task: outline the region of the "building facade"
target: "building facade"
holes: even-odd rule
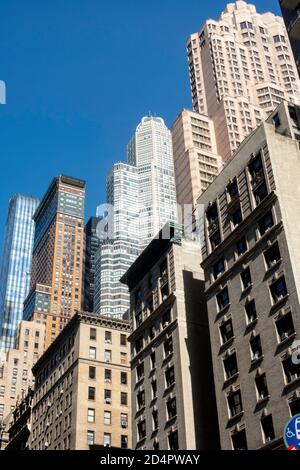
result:
[[[0,435],[0,448],[4,448],[8,440],[8,432],[10,425],[13,420],[13,412],[20,401],[24,398],[27,393],[28,388],[32,387],[34,380],[31,370],[33,365],[43,353],[45,329],[44,325],[33,322],[21,321],[18,328],[16,337],[14,347],[5,353],[1,351],[0,362]]]
[[[128,288],[120,283],[120,279],[141,251],[151,240],[163,225],[170,220],[177,221],[177,210],[174,168],[171,133],[161,118],[155,117],[144,117],[138,126],[134,135],[127,147],[127,163],[116,163],[107,178],[107,202],[111,207],[107,222],[108,226],[108,235],[101,245],[96,258],[95,291],[95,311],[101,314],[121,318],[129,308],[129,299]]]
[[[130,398],[131,393],[128,336],[130,332],[130,323],[122,320],[115,320],[98,315],[78,312],[72,318],[60,334],[34,366],[33,371],[36,380],[32,408],[32,432],[30,440],[30,450],[89,450],[90,446],[101,445],[106,447],[131,448],[131,432],[130,428],[131,416]]]
[[[35,235],[33,251],[32,271],[30,282],[30,291],[24,303],[24,319],[37,321],[46,325],[45,348],[49,346],[75,312],[81,308],[82,296],[83,268],[84,238],[84,219],[85,181],[65,176],[54,178],[34,215],[35,227]]]
[[[280,4],[283,16],[290,41],[299,74],[300,74],[300,23],[299,10],[300,4],[298,0],[280,0]]]
[[[133,324],[133,331],[129,338],[131,345],[132,397],[132,407],[133,427],[132,431],[133,449],[162,450],[176,450],[215,449],[219,446],[215,399],[213,382],[207,313],[205,302],[203,273],[200,267],[201,255],[200,247],[197,243],[183,239],[181,226],[167,224],[160,233],[160,237],[153,240],[132,265],[121,280],[129,285],[131,300],[131,316]]]
[[[228,4],[218,20],[207,20],[199,32],[191,35],[187,43],[187,49],[193,105],[195,111],[208,115],[214,122],[217,144],[217,152],[226,160],[240,144],[274,108],[284,100],[298,102],[299,98],[298,73],[283,19],[271,13],[258,14],[254,5],[241,1],[236,2]]]
[[[32,218],[38,204],[38,200],[28,196],[17,194],[10,199],[8,214],[5,231],[4,250],[2,260],[0,280],[0,350],[6,351],[13,347],[18,326],[23,316],[23,304],[29,290],[34,234],[34,222]]]
[[[177,199],[178,204],[182,206],[189,204],[195,208],[198,199],[200,195],[209,185],[221,170],[222,164],[222,159],[217,153],[214,125],[212,120],[206,116],[184,109],[177,117],[172,127],[172,136],[175,174]]]
[[[33,398],[34,393],[32,388],[30,388],[27,393],[25,397],[18,403],[16,407],[12,413],[12,421],[8,433],[8,443],[5,449],[8,450],[29,450],[29,441],[31,429],[31,414]]]
[[[205,273],[205,289],[208,311],[221,443],[222,449],[267,449],[284,447],[282,438],[285,425],[291,416],[300,412],[300,363],[295,358],[300,331],[299,283],[300,279],[299,249],[300,231],[297,221],[299,217],[300,137],[300,109],[283,102],[270,117],[250,136],[245,140],[224,169],[199,199],[199,204],[203,204],[205,209],[203,256],[202,266]]]
[[[94,312],[94,289],[95,267],[96,259],[95,261],[96,254],[100,246],[100,239],[97,233],[97,229],[98,225],[101,221],[101,217],[91,217],[87,223],[85,227],[85,245],[84,268],[84,289],[83,307],[84,311],[89,312]]]

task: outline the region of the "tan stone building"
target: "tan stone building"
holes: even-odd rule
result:
[[[253,449],[282,447],[282,438],[285,425],[291,416],[300,413],[300,364],[295,356],[300,338],[300,227],[299,223],[300,179],[300,108],[283,102],[267,120],[250,136],[245,140],[220,174],[198,200],[199,204],[204,204],[205,214],[203,256],[202,266],[205,273],[205,291],[208,311],[219,422],[222,449]]]
[[[76,313],[32,369],[36,379],[32,409],[32,430],[30,448],[34,450],[87,450],[93,445],[122,448],[131,448],[131,406],[130,401],[131,391],[129,345],[127,338],[130,332],[130,322],[123,320],[115,320],[98,315],[87,313]]]
[[[283,100],[299,101],[299,86],[297,69],[283,20],[271,13],[258,14],[254,5],[241,1],[226,5],[218,21],[208,19],[198,33],[192,34],[187,42],[187,49],[193,105],[195,111],[208,115],[214,121],[218,153],[226,160],[231,154],[261,121]]]
[[[215,397],[213,384],[207,313],[205,303],[203,274],[200,268],[201,255],[198,243],[183,239],[181,226],[167,225],[160,233],[160,238],[154,239],[129,269],[121,280],[129,285],[131,300],[131,313],[133,321],[133,332],[129,338],[131,345],[133,440],[133,449],[161,450],[194,449],[217,449],[219,444],[217,426]]]
[[[26,395],[28,388],[32,386],[34,382],[34,378],[31,371],[33,365],[43,353],[45,330],[45,325],[33,322],[21,321],[18,331],[14,348],[5,353],[0,353],[0,435],[0,448],[4,447],[8,439],[8,429],[13,417],[12,413],[16,406],[22,399]]]
[[[85,181],[65,176],[60,176],[53,179],[34,215],[35,227],[35,238],[34,242],[30,292],[24,304],[24,318],[46,324],[45,348],[47,348],[63,328],[76,311],[80,310],[82,301],[82,278],[84,243],[84,219]]]

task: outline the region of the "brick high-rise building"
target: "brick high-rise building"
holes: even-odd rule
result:
[[[208,115],[214,122],[217,144],[217,152],[226,160],[231,154],[261,121],[283,100],[299,100],[298,77],[297,69],[283,19],[271,13],[259,14],[254,6],[243,1],[237,1],[226,6],[218,21],[208,19],[198,33],[192,34],[188,40],[187,47],[193,107],[195,111]]]
[[[49,346],[75,312],[81,308],[84,241],[84,219],[85,181],[65,176],[54,178],[34,215],[35,227],[35,238],[34,242],[30,292],[24,304],[24,319],[37,321],[46,325],[45,347]]]
[[[286,26],[294,56],[299,73],[300,75],[300,17],[299,12],[300,4],[299,0],[280,0],[280,4],[283,16]]]

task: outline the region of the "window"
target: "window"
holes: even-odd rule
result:
[[[232,435],[232,442],[233,450],[239,451],[248,450],[246,436],[246,432],[243,428],[243,430],[237,432],[233,434]]]
[[[94,445],[94,431],[87,431],[87,443],[89,446]]]
[[[268,191],[266,183],[264,181],[254,192],[254,197],[257,205],[258,205],[265,199],[268,194]]]
[[[230,417],[232,418],[243,411],[242,403],[241,394],[240,390],[238,390],[232,393],[227,397],[229,409],[230,411]]]
[[[225,376],[226,380],[228,380],[232,377],[238,373],[238,370],[236,353],[232,353],[232,354],[228,356],[223,359],[224,368],[225,372]]]
[[[177,410],[176,397],[173,398],[167,401],[167,415],[169,421],[177,416]]]
[[[135,294],[135,303],[136,305],[140,304],[142,298],[142,294],[141,289],[139,289],[135,292],[134,296]]]
[[[143,348],[143,345],[144,341],[143,336],[142,336],[138,338],[135,343],[135,349],[137,355]]]
[[[207,211],[207,218],[209,225],[218,219],[218,212],[216,203],[215,203],[211,205],[211,206]]]
[[[153,399],[155,399],[157,396],[157,382],[158,381],[154,380],[151,382],[152,398]]]
[[[220,231],[218,230],[210,237],[211,247],[213,249],[215,249],[221,242],[221,238]]]
[[[107,425],[111,425],[111,412],[109,411],[104,411],[104,424]]]
[[[138,440],[140,441],[146,437],[146,421],[144,420],[142,421],[140,421],[137,426],[138,432]]]
[[[247,319],[247,323],[249,324],[253,322],[257,319],[257,314],[255,300],[252,300],[246,304],[245,307],[246,315]]]
[[[172,366],[165,371],[166,386],[169,387],[175,383],[175,377],[174,366]]]
[[[126,435],[121,435],[121,448],[126,449],[128,448],[128,436]]]
[[[155,352],[152,352],[150,356],[150,360],[151,370],[153,370],[156,366],[156,356]]]
[[[143,379],[144,377],[144,362],[141,363],[136,367],[137,381],[139,381]]]
[[[287,295],[287,289],[285,279],[283,275],[281,278],[271,285],[270,289],[274,304],[278,302],[282,299]]]
[[[170,324],[171,320],[171,313],[172,312],[168,311],[164,313],[162,319],[162,324],[163,328],[165,328]]]
[[[220,331],[222,340],[222,344],[224,344],[226,343],[233,338],[234,335],[233,332],[232,320],[230,319],[228,320],[220,326]]]
[[[137,395],[137,402],[138,410],[139,410],[145,407],[145,392],[144,390],[140,392]]]
[[[232,221],[234,228],[242,222],[242,214],[240,206],[236,211],[233,212],[232,217]]]
[[[97,359],[96,358],[96,348],[94,347],[90,347],[89,350],[89,358],[93,360]]]
[[[95,379],[96,377],[96,368],[92,366],[89,366],[89,379]]]
[[[125,429],[126,428],[128,427],[128,414],[126,413],[121,413],[121,427]]]
[[[127,385],[127,373],[125,372],[121,372],[121,384],[123,385]]]
[[[111,445],[111,434],[109,433],[104,433],[103,443],[104,447],[110,447]]]
[[[283,361],[283,367],[285,375],[286,381],[288,383],[293,382],[291,381],[295,380],[300,377],[300,363],[298,364],[294,364],[291,359],[290,357]]]
[[[179,450],[178,435],[178,431],[173,431],[175,432],[171,432],[168,436],[169,448],[171,450]]]
[[[262,236],[274,225],[273,216],[271,211],[269,211],[269,212],[265,214],[265,216],[261,218],[258,222],[259,231],[261,236]]]
[[[111,363],[112,361],[112,351],[110,350],[105,350],[104,357],[105,362],[107,363]]]
[[[166,285],[164,285],[161,289],[161,293],[162,301],[164,301],[168,298],[169,294],[169,287],[167,283]]]
[[[88,407],[88,412],[87,419],[89,423],[94,423],[95,421],[95,409],[89,408]]]
[[[268,268],[269,269],[273,266],[278,263],[281,258],[279,247],[277,242],[275,242],[269,249],[264,252],[265,261]]]
[[[241,274],[241,278],[243,290],[245,290],[252,285],[251,275],[249,266],[248,269],[247,267]]]
[[[121,392],[121,405],[123,406],[127,406],[128,402],[128,396],[126,392]]]
[[[104,400],[106,404],[111,404],[112,399],[111,398],[111,390],[105,389],[104,392]]]
[[[104,377],[105,381],[105,383],[111,383],[112,377],[112,373],[110,369],[105,369]]]
[[[122,365],[127,364],[127,353],[121,352],[120,357],[120,361]]]
[[[91,400],[95,400],[96,391],[95,387],[88,387],[88,399]]]
[[[120,345],[123,346],[127,346],[127,336],[124,334],[120,334]]]
[[[167,259],[166,259],[161,263],[160,268],[160,276],[161,278],[165,278],[167,276],[168,272]]]
[[[232,201],[238,194],[238,188],[237,179],[235,178],[233,182],[231,182],[228,186],[228,192],[231,199]]]
[[[164,350],[165,358],[173,353],[173,340],[171,336],[165,343],[164,341]]]
[[[224,258],[221,258],[213,267],[213,272],[214,280],[215,280],[222,275],[225,271],[225,262]]]
[[[90,328],[90,340],[96,340],[96,336],[97,332],[96,328]]]
[[[219,311],[221,311],[226,308],[229,304],[229,298],[228,289],[227,287],[221,291],[216,297],[217,299],[217,303]]]
[[[107,343],[111,344],[112,342],[112,333],[109,331],[105,331],[105,343]]]
[[[250,162],[249,167],[249,171],[253,179],[254,178],[263,170],[263,168],[261,154],[260,153]]]
[[[155,338],[156,330],[155,325],[151,325],[149,329],[149,335],[150,341],[154,339]]]
[[[257,391],[258,399],[261,400],[267,398],[269,394],[267,384],[266,378],[266,374],[264,373],[256,377],[255,382]]]
[[[255,335],[250,341],[251,357],[253,361],[262,357],[262,351],[260,335]]]
[[[158,428],[158,412],[155,408],[155,410],[153,410],[152,415],[152,423],[153,431],[157,430]]]
[[[292,336],[295,332],[295,330],[292,316],[291,312],[290,312],[285,315],[277,320],[276,323],[277,332],[279,337],[280,341],[283,341],[288,338]]]
[[[268,442],[274,439],[275,437],[272,415],[268,415],[268,416],[262,418],[261,421],[262,428],[263,432],[264,442]]]
[[[238,256],[240,256],[244,254],[247,250],[247,244],[246,239],[247,238],[243,237],[237,242],[236,246],[237,248],[237,252]]]

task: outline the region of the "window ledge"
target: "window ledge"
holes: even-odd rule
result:
[[[177,414],[172,417],[168,419],[167,418],[166,425],[167,426],[168,426],[172,423],[177,419]]]
[[[270,399],[270,395],[269,394],[267,395],[265,397],[259,398],[258,397],[257,404],[260,404],[264,402],[269,400]]]
[[[257,317],[251,321],[250,320],[248,324],[247,322],[246,329],[250,329],[252,327],[257,323],[258,319]]]
[[[271,310],[275,310],[280,305],[286,301],[289,297],[289,294],[286,294],[285,296],[277,300],[276,303],[275,303],[271,306]]]
[[[283,346],[285,344],[290,342],[290,340],[295,338],[296,336],[296,332],[293,333],[279,342],[278,346]]]
[[[233,416],[229,418],[228,423],[230,423],[240,418],[244,415],[244,410],[242,410],[242,411]]]
[[[242,295],[244,295],[250,291],[253,286],[253,282],[252,281],[249,285],[242,290]]]
[[[260,361],[264,359],[264,354],[260,355],[259,357],[253,358],[251,360],[251,364],[255,364],[255,363]]]
[[[224,343],[221,345],[221,349],[223,350],[227,348],[235,339],[235,336],[234,335]]]
[[[218,311],[218,315],[221,315],[222,314],[230,308],[231,304],[230,301],[227,305]]]
[[[176,383],[176,381],[173,382],[173,383],[167,386],[166,387],[164,391],[164,393],[166,393],[173,388]]]
[[[279,258],[277,261],[269,266],[266,271],[266,274],[269,274],[271,272],[281,264],[282,260],[282,258]]]
[[[228,386],[226,385],[232,382],[238,378],[239,376],[239,372],[237,372],[230,377],[226,379],[224,383],[224,387]]]

